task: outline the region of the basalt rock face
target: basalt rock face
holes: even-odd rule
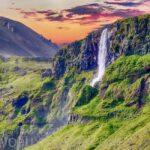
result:
[[[83,70],[87,71],[97,67],[97,63],[98,47],[99,43],[100,33],[102,31],[96,31],[98,32],[94,32],[88,35],[86,39],[72,43],[65,47],[60,50],[56,56],[56,57],[54,60],[53,71],[54,75],[58,78],[62,76],[65,72],[69,70],[69,68],[74,67],[76,68],[78,72],[81,72]]]
[[[64,58],[60,57],[58,57],[53,64],[54,68],[53,66],[53,73],[56,78],[58,78],[62,76],[65,72],[66,70],[66,66]]]
[[[138,54],[142,55],[146,54],[150,52],[150,15],[143,15],[145,16],[141,16],[118,21],[113,24],[105,26],[104,28],[100,29],[97,30],[89,34],[86,39],[79,41],[73,43],[61,49],[58,53],[56,57],[58,58],[54,60],[54,62],[53,71],[56,76],[59,77],[63,75],[65,71],[69,70],[70,67],[75,67],[77,70],[77,72],[92,70],[96,68],[98,64],[97,63],[100,37],[103,29],[108,28],[108,48],[106,62],[107,67],[110,64],[121,55],[129,55]],[[59,72],[57,68],[61,69],[59,70]]]
[[[80,71],[83,70],[90,70],[96,67],[97,65],[97,57],[98,53],[99,37],[100,33],[98,32],[96,33],[91,33],[86,39],[82,46],[81,57],[81,62],[78,62],[78,66],[77,67]]]

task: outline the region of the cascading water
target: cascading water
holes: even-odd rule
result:
[[[102,32],[99,45],[98,60],[98,72],[94,79],[91,81],[91,86],[94,86],[97,82],[101,81],[103,76],[105,72],[106,63],[107,51],[107,44],[108,34],[108,30],[106,27]]]

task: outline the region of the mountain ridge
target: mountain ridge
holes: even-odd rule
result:
[[[17,21],[12,20],[7,18],[1,17],[0,18],[0,54],[4,56],[15,56],[34,57],[54,57],[58,50],[59,49],[57,45],[46,39],[34,31],[30,28],[23,24]]]

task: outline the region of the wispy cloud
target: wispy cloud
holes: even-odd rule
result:
[[[31,17],[35,19],[36,20],[40,20],[38,21],[45,20],[59,22],[63,22],[68,21],[74,23],[85,24],[89,24],[101,21],[101,18],[106,18],[106,20],[111,17],[118,17],[122,18],[132,16],[143,14],[146,13],[144,12],[146,11],[137,9],[136,7],[142,6],[143,3],[147,1],[148,0],[140,1],[131,1],[133,2],[121,0],[121,1],[116,0],[110,1],[108,0],[103,3],[95,3],[78,6],[72,8],[66,9],[64,9],[58,12],[59,11],[54,11],[50,9],[48,10],[37,10],[27,11],[20,9],[16,9],[17,12],[18,10],[20,14],[23,14],[24,18],[28,18]],[[118,5],[123,7],[124,8],[115,7],[115,5]],[[133,8],[134,6],[134,10]]]
[[[70,12],[68,13],[75,15],[73,14],[80,15],[87,15],[96,14],[102,12],[104,10],[102,6],[96,3],[93,4],[85,5],[75,7],[70,9],[66,9],[65,11]]]
[[[113,2],[107,1],[104,3],[114,5],[118,5],[130,7],[136,6],[141,4],[143,2]]]

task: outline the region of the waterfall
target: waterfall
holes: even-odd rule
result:
[[[108,29],[106,28],[102,31],[100,40],[99,45],[98,60],[98,72],[96,76],[95,76],[91,82],[91,86],[94,86],[97,82],[101,81],[103,76],[105,72],[106,63],[107,51],[107,45],[108,33]]]

